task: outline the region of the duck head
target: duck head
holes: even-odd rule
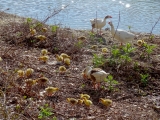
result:
[[[87,78],[88,76],[89,78],[89,73],[92,69],[92,67],[91,66],[87,66],[84,70],[85,71],[83,71]]]
[[[87,66],[85,69],[85,71],[86,73],[90,71],[91,69],[92,71],[92,67],[91,66]]]
[[[113,26],[112,21],[108,22],[109,25],[112,26]]]
[[[112,16],[107,15],[105,18],[105,19],[112,18]]]

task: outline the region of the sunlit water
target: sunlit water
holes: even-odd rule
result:
[[[119,19],[119,10],[120,12],[120,21],[119,28],[123,29],[128,30],[128,26],[131,26],[131,30],[132,30],[136,32],[144,32],[148,33],[151,31],[152,27],[158,19],[160,16],[160,0],[106,0],[0,0],[1,2],[0,6],[0,10],[4,10],[8,8],[10,9],[5,12],[16,14],[22,16],[35,18],[40,20],[44,20],[51,12],[54,8],[60,9],[61,8],[63,9],[67,4],[71,4],[69,6],[48,21],[47,24],[56,24],[61,23],[62,25],[63,26],[72,28],[77,29],[91,29],[91,25],[89,20],[96,17],[96,11],[97,13],[97,17],[99,18],[103,18],[107,15],[111,15],[113,17],[112,21],[115,27],[117,26]],[[159,34],[160,34],[160,20],[154,29],[152,33]],[[110,26],[106,24],[105,28]]]

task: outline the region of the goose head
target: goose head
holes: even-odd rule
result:
[[[83,72],[86,77],[90,77],[89,73],[92,69],[92,67],[88,66],[83,70]]]
[[[85,69],[85,73],[90,72],[88,71],[92,70],[92,67],[91,66],[87,66]]]
[[[112,16],[107,15],[105,18],[105,19],[112,18]]]
[[[113,27],[113,25],[111,21],[107,23],[112,27]]]

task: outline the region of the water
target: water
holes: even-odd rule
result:
[[[158,19],[160,16],[160,0],[106,0],[36,0],[38,1],[32,0],[1,0],[0,9],[0,10],[4,10],[8,8],[10,9],[6,11],[6,12],[26,17],[30,17],[35,18],[40,20],[44,20],[50,13],[54,8],[61,9],[62,7],[63,11],[62,11],[58,14],[47,22],[47,24],[56,24],[60,23],[64,26],[69,27],[75,29],[91,29],[91,25],[89,20],[96,17],[96,11],[97,13],[97,17],[99,18],[103,18],[107,15],[111,15],[113,17],[112,21],[115,27],[117,26],[119,19],[119,10],[120,12],[120,23],[119,28],[123,29],[128,30],[128,26],[131,26],[131,30],[135,31],[136,32],[144,32],[148,33],[151,31],[152,27]],[[152,32],[155,34],[160,34],[160,20]],[[70,4],[67,8],[63,9],[67,4]],[[109,27],[108,23],[104,28]]]

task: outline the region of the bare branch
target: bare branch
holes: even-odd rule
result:
[[[67,5],[63,8],[61,8],[57,10],[54,10],[49,16],[48,15],[46,19],[42,21],[42,23],[46,23],[49,19],[56,15],[69,6],[69,4]]]
[[[149,37],[149,40],[152,34],[153,30],[157,24],[160,20],[160,16],[158,19],[152,27]]]
[[[120,10],[119,12],[119,16],[118,23],[115,33],[113,37],[113,41],[116,34],[117,30],[119,26],[120,20]]]

